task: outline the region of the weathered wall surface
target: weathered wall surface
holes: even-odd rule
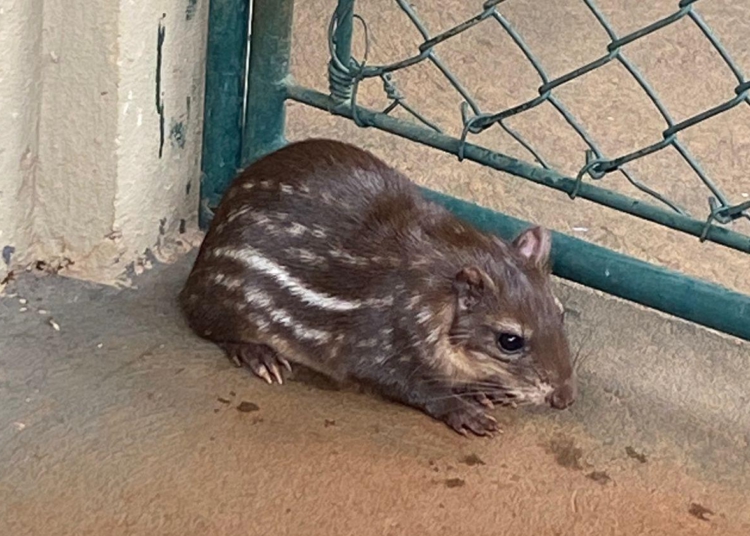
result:
[[[113,232],[123,263],[136,259],[148,248],[160,258],[169,257],[178,240],[188,241],[185,231],[194,232],[197,227],[197,211],[200,186],[200,163],[202,140],[205,53],[208,8],[209,0],[164,0],[157,3],[123,1],[122,6],[128,5],[127,16],[121,16],[119,33],[129,37],[120,44],[120,66],[117,174],[119,178],[115,204],[116,218]]]
[[[39,152],[39,109],[41,102],[41,66],[42,28],[42,0],[6,0],[0,6],[0,109],[0,252],[0,281],[5,280],[10,267],[31,244],[31,226],[29,222],[33,206],[30,202],[29,191],[34,189]]]
[[[109,283],[148,262],[149,255],[168,256],[184,232],[194,228],[199,187],[204,55],[208,6],[207,0],[164,0],[142,3],[95,0],[18,0],[0,9],[0,48],[5,51],[0,61],[0,245],[5,252],[0,275],[40,260],[53,269],[66,267],[63,273]]]

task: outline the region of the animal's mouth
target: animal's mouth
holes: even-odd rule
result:
[[[468,391],[473,391],[496,406],[515,408],[522,406],[545,406],[560,410],[568,409],[575,401],[577,397],[577,390],[570,381],[557,386],[546,383],[510,388],[508,386],[490,385],[466,387]]]
[[[550,407],[560,410],[564,410],[570,407],[575,402],[576,396],[576,390],[574,386],[568,382],[558,387],[545,398]]]

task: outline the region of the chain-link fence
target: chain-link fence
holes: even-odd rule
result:
[[[608,44],[593,62],[573,58],[579,67],[562,69],[562,75],[551,76],[539,52],[539,40],[532,48],[529,29],[520,32],[503,15],[502,10],[516,4],[516,0],[476,0],[459,5],[464,9],[476,4],[478,13],[434,35],[407,0],[391,0],[420,37],[413,54],[377,66],[368,62],[374,46],[366,19],[355,13],[356,4],[381,14],[388,2],[369,3],[339,0],[329,27],[328,94],[297,82],[289,73],[295,0],[253,0],[249,67],[246,67],[250,0],[212,0],[210,8],[200,214],[202,226],[210,225],[214,210],[237,170],[286,144],[286,102],[293,101],[353,120],[361,127],[371,127],[540,184],[743,252],[750,252],[750,236],[735,230],[750,221],[750,201],[742,199],[746,190],[727,180],[723,173],[707,173],[684,141],[695,128],[715,122],[717,118],[730,118],[744,128],[736,118],[748,113],[750,87],[740,69],[695,7],[700,0],[674,0],[674,11],[621,37],[592,0],[567,0],[570,6],[579,1],[606,35]],[[750,296],[664,268],[553,230],[553,272],[560,277],[750,340]],[[703,100],[704,109],[687,113],[682,109],[679,121],[624,49],[670,27],[683,32],[682,24],[698,30],[697,38],[710,46],[733,80],[721,101]],[[539,79],[533,98],[497,111],[486,111],[460,78],[435,51],[479,25],[489,25],[503,34]],[[614,156],[606,128],[594,129],[571,104],[569,89],[578,90],[574,82],[590,73],[604,72],[609,63],[625,73],[663,120],[652,142]],[[512,120],[526,116],[539,125],[534,113],[542,104],[569,126],[577,144],[585,153],[565,175],[552,165],[558,145],[524,135]],[[460,101],[455,113],[431,109],[402,93],[395,79],[411,90],[400,76],[421,65],[433,65]],[[424,187],[423,193],[481,229],[510,239],[530,223]],[[685,183],[674,189],[672,183],[637,175],[644,169],[637,165],[670,149],[687,169],[668,176]],[[495,129],[527,152],[519,159],[481,145]],[[381,83],[388,103],[378,110],[359,103],[371,95],[368,80]],[[703,197],[690,196],[690,209],[681,205],[694,177]],[[360,58],[352,54],[352,40],[366,44]],[[532,2],[533,10],[558,6],[558,2]],[[544,40],[550,37],[550,29],[536,26]],[[435,2],[424,0],[424,9],[438,9]],[[641,141],[651,132],[636,126]],[[698,101],[689,94],[679,103]],[[548,135],[548,129],[536,127],[537,134]],[[497,59],[494,53],[480,62]],[[493,38],[486,47],[497,47]]]
[[[463,160],[471,137],[498,127],[523,147],[535,166],[549,173],[534,173],[528,167],[520,171],[510,164],[505,170],[565,192],[572,198],[582,197],[733,248],[750,253],[750,237],[724,227],[740,219],[750,220],[750,200],[730,198],[705,170],[680,137],[681,133],[720,114],[730,113],[736,107],[750,104],[750,83],[696,8],[700,0],[675,0],[675,12],[620,37],[593,0],[581,0],[608,36],[609,43],[598,58],[556,77],[551,77],[532,48],[501,12],[502,4],[513,0],[487,0],[476,15],[434,36],[408,0],[393,0],[423,38],[414,54],[387,64],[371,65],[367,60],[372,45],[367,21],[355,12],[355,1],[341,1],[331,20],[329,31],[330,62],[329,75],[331,96],[339,102],[353,102],[354,119],[361,127],[366,125],[356,108],[359,85],[369,79],[380,79],[389,104],[380,113],[388,115],[398,109],[434,132],[444,132],[440,125],[404,95],[396,83],[396,74],[422,63],[432,63],[462,100],[460,111],[463,128],[455,152]],[[635,63],[628,58],[625,47],[684,19],[695,25],[718,54],[735,80],[734,91],[720,103],[677,122],[663,101]],[[559,88],[613,62],[623,66],[647,96],[664,121],[661,138],[624,154],[607,156],[601,148],[601,141],[594,138],[556,92]],[[494,111],[483,110],[470,90],[436,51],[436,47],[481,24],[495,24],[507,34],[539,76],[538,96],[506,109]],[[587,146],[584,164],[573,178],[555,173],[544,154],[519,132],[510,126],[508,121],[545,103],[552,106]],[[705,213],[690,212],[676,200],[650,186],[629,167],[631,163],[670,147],[680,155],[705,190]],[[618,175],[649,197],[653,203],[644,203],[594,185],[613,180]],[[350,54],[352,34],[359,39],[360,31],[365,47],[363,58],[356,59]],[[690,188],[691,181],[686,176],[684,188]]]

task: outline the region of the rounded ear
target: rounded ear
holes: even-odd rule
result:
[[[536,267],[545,270],[550,270],[551,233],[547,229],[537,226],[524,230],[513,242],[513,246],[523,258]]]
[[[464,311],[470,310],[478,304],[482,299],[486,286],[485,282],[489,277],[479,268],[475,266],[467,266],[458,272],[454,278],[453,287],[457,294],[459,310]]]

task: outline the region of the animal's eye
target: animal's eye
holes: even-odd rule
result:
[[[506,353],[514,353],[518,352],[524,348],[526,343],[525,339],[521,336],[511,333],[501,333],[498,337],[497,342],[499,347]]]

